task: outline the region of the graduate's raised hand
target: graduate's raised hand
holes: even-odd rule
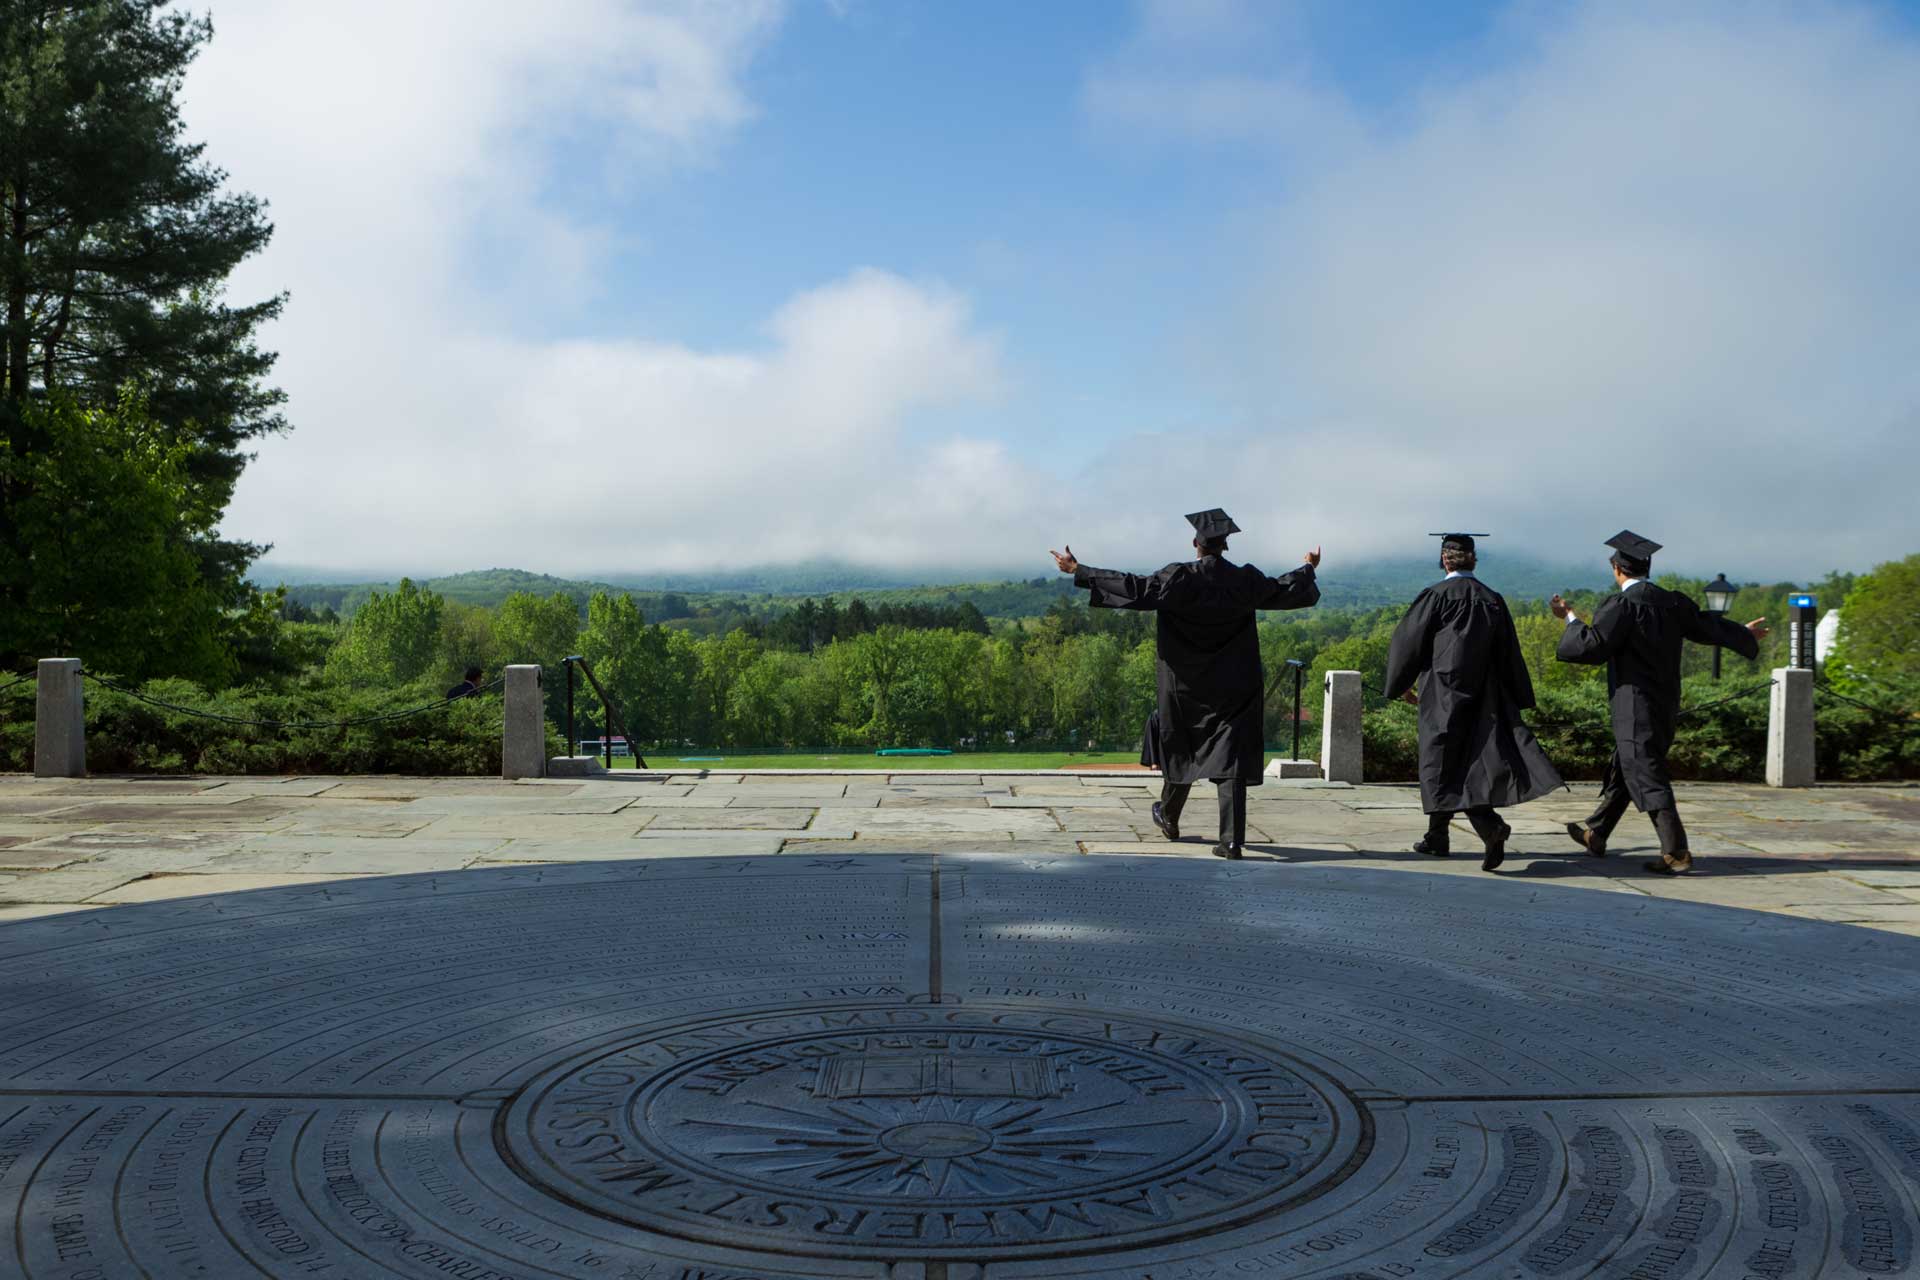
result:
[[[1049,554],[1052,555],[1060,572],[1070,574],[1076,572],[1079,564],[1072,551],[1069,544],[1064,554],[1060,552],[1050,550]]]
[[[1753,635],[1756,640],[1763,639],[1770,634],[1770,629],[1766,624],[1766,619],[1761,617],[1745,625],[1747,630]]]
[[[1564,621],[1570,612],[1570,607],[1562,595],[1556,593],[1550,598],[1549,607],[1554,617]]]
[[[1322,551],[1320,546],[1316,545],[1313,549],[1305,554],[1303,558],[1304,563],[1317,569],[1322,559]]]

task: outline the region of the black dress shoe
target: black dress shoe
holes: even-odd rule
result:
[[[1435,840],[1431,837],[1423,837],[1411,846],[1413,852],[1434,857],[1450,857],[1449,843]]]
[[[1164,819],[1162,802],[1157,801],[1152,804],[1150,813],[1153,823],[1169,841],[1178,841],[1180,837],[1177,822]]]
[[[1214,856],[1230,860],[1240,860],[1242,855],[1241,849],[1237,846],[1222,844],[1217,844],[1210,851]]]
[[[1604,841],[1596,841],[1591,830],[1576,822],[1568,822],[1566,826],[1567,833],[1573,841],[1595,857],[1606,857],[1607,853]]]
[[[1504,861],[1504,847],[1507,840],[1512,835],[1511,826],[1503,824],[1500,834],[1495,840],[1486,843],[1482,866],[1482,870],[1490,872],[1496,870]]]

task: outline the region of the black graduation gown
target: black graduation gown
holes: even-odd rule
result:
[[[1307,608],[1317,602],[1319,595],[1311,565],[1274,579],[1254,567],[1237,565],[1210,555],[1195,561],[1172,563],[1150,577],[1080,566],[1074,576],[1076,586],[1090,589],[1092,607],[1157,611],[1157,701],[1163,778],[1176,784],[1239,779],[1258,786],[1264,767],[1264,683],[1258,643],[1255,611]]]
[[[1758,642],[1745,627],[1702,611],[1690,597],[1645,582],[1605,599],[1591,620],[1568,623],[1556,651],[1560,661],[1593,665],[1606,663],[1616,752],[1609,766],[1609,781],[1617,770],[1637,808],[1646,813],[1676,806],[1667,764],[1681,699],[1681,655],[1686,641],[1722,645],[1751,660],[1758,655]]]
[[[1161,744],[1162,740],[1159,713],[1157,708],[1149,714],[1144,728],[1140,764],[1158,771],[1164,768],[1164,755]]]
[[[1442,581],[1417,595],[1392,637],[1386,672],[1385,696],[1396,699],[1419,682],[1419,775],[1425,813],[1518,805],[1561,787],[1563,781],[1519,714],[1535,704],[1531,681],[1518,645],[1513,620],[1501,596],[1472,577],[1461,576]]]

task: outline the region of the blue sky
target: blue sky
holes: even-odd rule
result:
[[[1049,544],[1118,562],[1158,563],[1195,507],[1228,505],[1256,559],[1284,562],[1315,540],[1351,559],[1421,552],[1428,527],[1493,526],[1544,558],[1576,557],[1624,524],[1661,536],[1688,562],[1772,575],[1863,567],[1920,545],[1909,476],[1920,466],[1920,261],[1909,229],[1920,217],[1910,140],[1920,121],[1920,4],[1693,0],[1473,4],[1312,0],[1060,0],[1054,3],[762,0],[415,1],[215,0],[216,41],[188,82],[188,124],[240,185],[272,201],[277,242],[235,279],[236,294],[291,290],[289,315],[273,334],[296,432],[263,445],[227,523],[286,563],[420,571],[503,565],[578,573],[836,558],[1028,571]],[[1725,499],[1696,499],[1709,470]]]
[[[604,137],[581,140],[555,159],[557,196],[631,229],[642,241],[617,259],[592,304],[527,319],[599,335],[646,331],[709,347],[751,342],[766,315],[788,297],[859,262],[965,288],[983,326],[1006,333],[1018,398],[983,425],[1009,438],[1047,427],[1061,444],[1089,448],[1119,429],[1207,420],[1225,407],[1193,400],[1205,385],[1168,383],[1162,352],[1182,341],[1181,309],[1198,272],[1216,283],[1233,265],[1207,249],[1236,218],[1285,192],[1285,165],[1256,138],[1139,145],[1128,129],[1092,117],[1084,103],[1085,72],[1126,53],[1138,16],[1122,2],[855,3],[839,8],[816,2],[792,8],[751,77],[760,115],[712,162],[641,193],[608,190],[593,158]],[[1311,3],[1286,20],[1255,23],[1258,44],[1230,61],[1256,73],[1276,59],[1301,58],[1362,108],[1390,119],[1413,85],[1500,56],[1506,6],[1397,2],[1377,4]],[[1114,281],[1124,282],[1127,309],[1088,305]]]

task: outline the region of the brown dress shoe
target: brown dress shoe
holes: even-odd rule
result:
[[[1606,857],[1607,853],[1604,842],[1595,840],[1590,829],[1577,822],[1568,822],[1565,827],[1570,838],[1594,857]]]
[[[1670,876],[1676,876],[1690,873],[1693,869],[1693,862],[1690,854],[1684,854],[1676,858],[1664,854],[1661,859],[1642,864],[1646,870],[1655,874]]]

